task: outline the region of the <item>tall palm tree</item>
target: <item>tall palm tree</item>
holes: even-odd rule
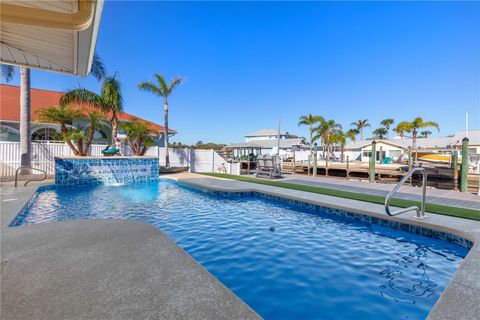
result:
[[[31,167],[31,114],[30,87],[30,69],[25,67],[20,67],[20,129],[19,127],[20,135],[20,165],[22,166]],[[15,73],[15,67],[11,65],[1,64],[1,74],[7,83],[11,81]],[[29,171],[22,171],[22,173],[29,173]]]
[[[431,127],[435,128],[439,131],[440,131],[438,123],[433,121],[426,121],[421,118],[422,117],[416,117],[411,123],[410,121],[410,126],[412,134],[413,149],[415,150],[416,149],[416,145],[418,130],[421,129]]]
[[[110,120],[112,131],[112,141],[116,148],[121,149],[121,142],[118,136],[118,113],[122,112],[123,108],[123,101],[120,82],[114,77],[106,77],[102,84],[100,94],[95,93],[84,88],[75,89],[67,92],[62,97],[59,105],[65,107],[75,105],[88,105],[97,108],[106,113],[110,113]]]
[[[353,126],[357,129],[359,130],[360,134],[360,140],[364,141],[363,140],[363,129],[367,127],[370,127],[370,124],[368,123],[368,119],[362,119],[364,120],[360,120],[351,123],[351,126]]]
[[[424,130],[426,131],[421,131],[420,134],[423,138],[428,138],[428,136],[432,134],[432,132],[428,130]]]
[[[359,130],[357,129],[349,129],[345,134],[347,138],[351,140],[353,142],[357,141],[356,140],[356,136],[359,134]]]
[[[375,138],[382,139],[388,134],[388,130],[385,128],[381,127],[376,129],[372,132],[375,137]]]
[[[387,132],[386,133],[387,138],[389,139],[390,137],[390,130],[391,126],[394,122],[394,119],[390,118],[388,118],[383,120],[379,123],[383,126],[384,126]]]
[[[326,120],[321,122],[319,126],[314,129],[315,133],[316,131],[316,136],[314,136],[314,140],[321,138],[323,141],[322,145],[325,145],[326,149],[324,147],[323,150],[323,155],[325,158],[325,151],[326,151],[329,157],[330,151],[331,141],[331,137],[335,130],[343,129],[342,128],[342,126],[334,121],[335,120]]]
[[[324,121],[324,118],[320,116],[315,116],[311,114],[306,115],[302,116],[299,119],[298,126],[299,126],[303,125],[308,126],[309,132],[309,138],[310,154],[309,165],[312,158],[312,151],[313,143],[315,142],[313,134],[314,132],[314,127],[315,125]]]
[[[141,90],[147,91],[152,93],[159,97],[163,97],[164,107],[164,125],[165,129],[164,134],[166,157],[165,159],[166,167],[170,167],[169,156],[169,148],[168,144],[169,140],[168,119],[168,98],[172,93],[175,88],[182,83],[183,79],[179,77],[176,77],[171,80],[170,84],[168,84],[164,77],[158,73],[153,75],[155,76],[157,82],[142,82],[138,84],[138,88]]]
[[[411,132],[412,128],[411,127],[411,123],[407,121],[402,121],[398,123],[394,130],[399,136],[403,138],[405,135],[405,133],[407,133]]]

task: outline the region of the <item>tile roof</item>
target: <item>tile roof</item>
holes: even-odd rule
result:
[[[9,121],[20,121],[20,88],[16,86],[1,84],[0,87],[0,120]],[[32,88],[30,92],[31,96],[31,111],[32,121],[38,121],[37,110],[54,106],[58,106],[60,98],[63,94],[62,92],[39,89],[34,89]],[[130,121],[136,119],[140,119],[148,123],[152,131],[158,132],[162,132],[166,129],[163,126],[122,111],[118,116],[120,121]],[[169,129],[169,133],[176,133],[176,131]],[[110,116],[104,113],[105,117],[109,117]]]

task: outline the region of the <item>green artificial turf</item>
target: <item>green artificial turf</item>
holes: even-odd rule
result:
[[[304,185],[274,180],[267,180],[250,177],[225,174],[215,173],[203,173],[204,175],[241,181],[284,188],[289,189],[302,191],[321,194],[338,197],[363,201],[378,204],[384,204],[385,198],[381,196],[367,194],[340,190],[328,188]],[[476,220],[480,220],[480,210],[461,208],[437,204],[427,203],[426,208],[427,212]],[[391,204],[393,206],[405,208],[412,206],[419,206],[421,202],[401,199],[392,199]]]

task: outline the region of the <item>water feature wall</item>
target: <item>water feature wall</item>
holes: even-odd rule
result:
[[[86,185],[111,184],[127,183],[143,181],[150,181],[158,179],[159,173],[159,157],[67,157],[65,158],[55,158],[55,184],[59,186],[82,186]]]

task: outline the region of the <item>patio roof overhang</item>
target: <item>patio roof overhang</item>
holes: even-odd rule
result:
[[[85,76],[90,72],[94,53],[100,20],[104,2],[103,0],[68,0],[42,1],[2,0],[0,4],[0,40],[1,44],[0,53],[0,63],[21,66],[74,75]]]

